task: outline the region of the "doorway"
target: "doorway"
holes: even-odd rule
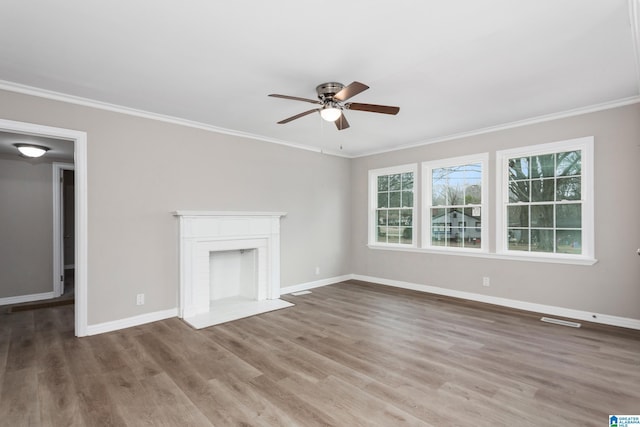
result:
[[[0,119],[0,131],[37,136],[61,139],[73,142],[74,150],[74,229],[73,237],[74,253],[74,289],[75,311],[75,335],[80,337],[88,335],[88,303],[87,299],[88,277],[87,273],[88,261],[88,240],[87,236],[88,228],[87,224],[88,216],[87,171],[87,136],[85,132],[10,120]]]
[[[70,163],[53,163],[53,240],[54,244],[53,257],[53,287],[54,297],[73,298],[75,289],[75,165]]]
[[[74,170],[64,170],[63,175],[63,245],[64,282],[63,295],[74,296],[75,256],[75,216],[74,212],[75,206],[75,197]]]

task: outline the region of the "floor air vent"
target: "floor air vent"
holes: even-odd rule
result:
[[[568,321],[557,319],[545,317],[542,317],[540,320],[544,322],[560,325],[577,328],[578,328],[582,327],[580,323]]]

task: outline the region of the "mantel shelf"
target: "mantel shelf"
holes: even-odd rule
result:
[[[201,216],[213,216],[222,217],[226,216],[243,217],[257,217],[261,216],[278,217],[283,217],[287,215],[287,212],[258,212],[236,211],[209,211],[187,210],[179,210],[171,212],[173,216],[188,216],[192,217]]]

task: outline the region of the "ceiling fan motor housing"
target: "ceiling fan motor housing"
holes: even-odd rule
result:
[[[319,99],[323,101],[326,99],[332,100],[335,94],[336,94],[345,87],[343,84],[336,82],[330,82],[321,84],[316,87],[316,91]]]

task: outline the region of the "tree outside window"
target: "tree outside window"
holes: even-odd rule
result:
[[[508,185],[509,199],[507,204],[508,250],[538,252],[582,254],[582,220],[581,216],[582,204],[581,184],[582,178],[582,150],[521,157],[508,158],[508,170],[509,178]]]
[[[513,255],[571,260],[593,260],[593,137],[584,137],[571,140],[507,150],[497,152],[499,188],[498,200],[501,206],[498,212],[498,228],[497,251]]]

